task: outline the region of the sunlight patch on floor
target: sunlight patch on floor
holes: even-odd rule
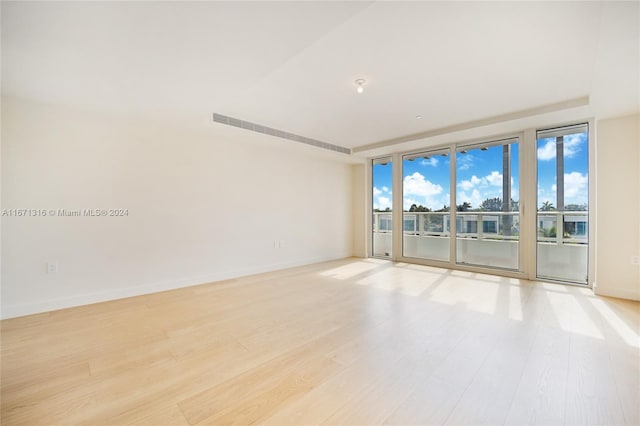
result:
[[[559,293],[555,287],[552,291],[545,292],[553,312],[561,329],[570,333],[575,333],[594,338],[601,339],[605,339],[601,329],[597,326],[577,300],[575,296],[568,294]]]
[[[523,320],[522,303],[522,291],[520,287],[514,286],[509,286],[509,318],[513,320],[521,321]]]
[[[566,285],[550,283],[546,283],[543,282],[538,284],[544,289],[547,290],[551,290],[556,292],[560,292],[567,293],[569,292]]]
[[[367,259],[365,260],[359,261],[335,268],[330,269],[320,273],[320,275],[341,280],[347,280],[360,274],[368,272],[379,267],[388,262],[375,259]]]
[[[595,298],[588,298],[589,301],[599,313],[608,323],[611,327],[620,337],[624,341],[630,346],[636,348],[640,348],[640,337],[637,332],[631,329],[607,304],[604,300]]]
[[[373,274],[355,282],[360,285],[373,287],[379,289],[390,291],[395,291],[410,296],[415,297],[420,295],[443,275],[424,271],[400,268],[394,267]]]

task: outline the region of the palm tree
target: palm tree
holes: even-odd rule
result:
[[[555,208],[551,202],[547,201],[546,201],[542,204],[541,208],[541,211],[551,211],[555,210]]]
[[[466,212],[470,210],[472,206],[470,203],[465,201],[463,204],[457,206],[456,210],[459,212]]]

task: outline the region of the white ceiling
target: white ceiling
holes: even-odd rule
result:
[[[543,117],[558,122],[572,118],[577,114],[602,118],[640,111],[640,6],[638,2],[159,2],[2,2],[2,94],[100,111],[127,114],[183,124],[215,127],[210,115],[215,112],[346,147],[355,147],[422,132],[589,95],[590,105],[578,110],[560,111]],[[354,79],[366,78],[365,93],[356,95]]]

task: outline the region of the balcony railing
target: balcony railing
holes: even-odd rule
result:
[[[559,244],[588,244],[588,211],[538,211],[537,216],[538,242],[554,243]]]
[[[520,212],[483,212],[456,212],[456,220],[457,238],[465,238],[479,240],[518,240],[520,231]],[[537,216],[538,242],[561,244],[586,244],[588,240],[588,211],[538,211]],[[450,212],[403,212],[403,231],[405,235],[432,237],[450,237]],[[392,232],[392,212],[374,212],[373,223],[373,232],[383,234]]]

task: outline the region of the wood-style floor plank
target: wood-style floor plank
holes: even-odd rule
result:
[[[297,425],[330,424],[438,424],[639,425],[640,421],[640,303],[595,296],[587,289],[369,259],[347,259],[249,276],[165,292],[1,321],[0,418],[2,425],[171,425],[244,424]]]

